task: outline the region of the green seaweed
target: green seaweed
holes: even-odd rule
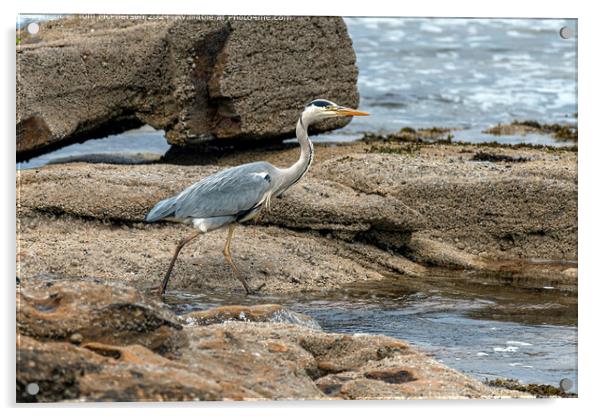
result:
[[[410,144],[405,146],[383,146],[373,145],[365,151],[368,153],[395,154],[412,157],[416,156],[420,149],[420,146],[414,144]]]
[[[559,147],[540,144],[524,143],[508,144],[510,143],[502,143],[495,141],[472,143],[460,141],[451,141],[451,138],[426,141],[418,137],[401,136],[397,133],[382,134],[374,133],[365,133],[360,141],[367,143],[379,143],[388,144],[411,143],[415,145],[417,149],[423,146],[427,146],[448,145],[460,147],[470,146],[478,148],[521,149],[528,149],[541,150],[550,153],[575,152],[579,150],[577,145]],[[367,152],[378,153],[378,147],[371,146],[375,148]],[[389,153],[398,153],[394,151],[382,151]]]
[[[526,162],[531,160],[530,158],[522,157],[514,157],[502,154],[497,154],[480,151],[473,155],[471,160],[476,161],[501,162],[511,163],[515,163]]]
[[[379,141],[380,142],[388,142],[405,143],[409,142],[428,143],[440,141],[451,143],[452,137],[453,139],[452,129],[439,127],[423,128],[415,129],[411,127],[403,127],[397,132],[382,135],[374,133],[365,133],[363,138],[360,140],[367,142]]]
[[[486,380],[485,384],[489,386],[524,392],[531,394],[539,398],[553,397],[572,398],[578,397],[577,393],[566,392],[559,388],[551,385],[541,384],[521,384],[517,379],[507,379],[500,378],[492,380]]]
[[[497,135],[520,134],[536,133],[537,134],[548,134],[558,140],[577,142],[578,140],[578,129],[576,125],[553,123],[555,124],[543,124],[534,120],[527,120],[521,121],[515,120],[508,124],[499,124],[484,131],[487,134]]]

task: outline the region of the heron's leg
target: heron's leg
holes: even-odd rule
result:
[[[250,289],[250,288],[246,280],[239,271],[233,261],[230,250],[230,246],[235,226],[235,223],[230,223],[228,229],[228,235],[226,243],[223,250],[223,254],[231,266],[234,272],[234,274],[244,287],[247,294],[252,294],[254,291]],[[256,290],[259,290],[264,286],[262,285]]]
[[[184,246],[202,233],[201,231],[195,231],[194,233],[187,237],[181,240],[176,247],[176,249],[169,266],[167,271],[163,279],[162,284],[159,291],[160,296],[163,296],[167,287],[168,282],[173,268],[176,260],[181,250]]]

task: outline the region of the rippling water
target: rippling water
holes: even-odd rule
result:
[[[398,278],[382,282],[356,285],[330,292],[281,296],[275,295],[243,296],[242,291],[238,294],[214,292],[205,294],[188,291],[169,291],[166,300],[176,312],[183,313],[228,304],[255,304],[278,303],[315,318],[323,329],[331,332],[382,334],[402,339],[449,366],[481,379],[513,378],[525,383],[548,384],[558,386],[561,379],[568,378],[574,383],[573,391],[577,391],[577,305],[575,297],[556,290],[527,290],[490,285],[473,285],[453,283],[440,279],[434,279],[429,282]]]
[[[402,126],[424,127],[437,126],[462,127],[473,130],[472,137],[488,126],[515,120],[532,119],[548,123],[576,122],[577,100],[577,21],[568,19],[496,19],[395,18],[345,18],[356,51],[362,108],[371,112],[372,117],[355,120],[342,133],[381,129],[386,131],[397,130]],[[568,39],[561,38],[559,32],[562,27],[569,27],[574,35]]]

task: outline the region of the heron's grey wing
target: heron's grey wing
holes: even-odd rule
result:
[[[237,216],[249,211],[264,202],[270,191],[272,179],[270,175],[271,171],[267,163],[253,163],[224,170],[206,178],[188,188],[177,197],[175,217],[180,218],[206,218],[220,216]]]

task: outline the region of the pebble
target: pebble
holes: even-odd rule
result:
[[[83,341],[83,336],[79,333],[75,333],[71,335],[69,339],[71,343],[76,344],[81,344]]]

